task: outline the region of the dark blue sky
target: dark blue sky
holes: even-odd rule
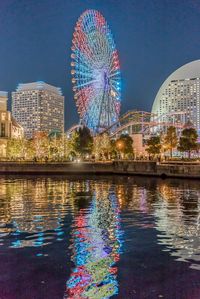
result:
[[[70,61],[71,49],[71,41],[75,23],[82,12],[87,9],[97,9],[104,15],[114,36],[120,58],[123,81],[122,89],[123,95],[122,112],[131,109],[137,109],[150,110],[154,99],[161,84],[171,72],[183,64],[200,58],[200,5],[198,0],[66,0],[0,0],[0,90],[14,91],[18,83],[30,82],[40,80],[61,87],[66,98],[66,128],[78,121],[78,117],[71,89]]]

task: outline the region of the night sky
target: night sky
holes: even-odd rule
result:
[[[92,0],[0,0],[0,90],[14,91],[19,83],[31,82],[41,80],[53,85],[61,87],[66,98],[66,128],[78,121],[78,117],[71,89],[70,61],[72,36],[75,24],[81,13],[87,9],[97,9],[104,15],[111,29],[119,52],[123,83],[122,84],[122,113],[131,109],[150,110],[154,99],[159,88],[168,75],[179,67],[186,63],[200,58],[200,5],[197,0]]]

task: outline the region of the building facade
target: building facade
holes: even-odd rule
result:
[[[7,107],[8,93],[3,91],[0,91],[0,111],[7,111]]]
[[[23,138],[24,134],[24,130],[23,130],[22,126],[20,126],[12,116],[10,111],[7,111],[7,105],[8,93],[6,92],[0,92],[0,158],[5,157],[6,157],[6,150],[7,142],[9,139],[16,138]]]
[[[64,96],[62,96],[61,89],[50,85],[43,82],[33,82],[35,83],[20,84],[15,92],[12,93],[12,111],[13,115],[19,124],[23,126],[26,138],[32,138],[35,132],[44,132],[49,133],[53,130],[58,130],[62,132],[64,131]]]
[[[200,69],[200,60],[196,60],[181,67],[171,74],[165,81],[160,88],[156,97],[153,104],[152,111],[156,116],[159,122],[185,123],[189,121],[194,125],[200,135]]]

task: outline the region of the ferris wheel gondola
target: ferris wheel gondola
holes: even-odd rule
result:
[[[71,69],[74,97],[80,118],[81,122],[88,127],[94,132],[98,132],[108,127],[118,120],[121,103],[121,77],[118,53],[109,27],[104,17],[97,10],[87,10],[79,18],[74,30],[72,45],[72,52],[71,56],[72,60],[71,65],[72,69]]]

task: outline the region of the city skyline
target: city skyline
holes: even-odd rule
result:
[[[2,45],[0,52],[1,71],[0,76],[0,90],[14,91],[18,83],[25,83],[41,80],[53,85],[62,87],[65,98],[65,125],[66,129],[79,120],[72,92],[70,66],[71,42],[75,24],[80,14],[86,9],[91,8],[99,10],[106,18],[113,33],[119,52],[122,74],[122,113],[131,109],[141,109],[150,111],[154,100],[161,85],[169,75],[179,67],[200,57],[198,52],[199,44],[198,35],[200,7],[193,1],[173,1],[173,6],[171,1],[141,1],[102,1],[76,1],[72,3],[60,0],[59,4],[54,1],[20,1],[8,0],[0,4],[0,17]]]

